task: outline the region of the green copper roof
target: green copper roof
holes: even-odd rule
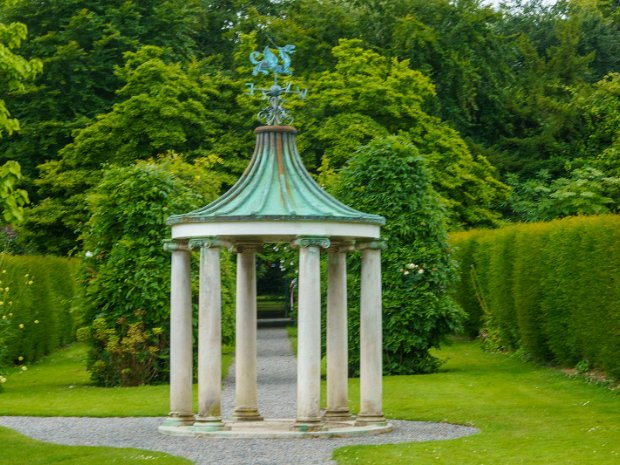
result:
[[[169,225],[184,223],[219,222],[268,220],[349,222],[381,225],[385,224],[385,219],[381,216],[364,213],[348,207],[325,192],[313,179],[304,167],[297,150],[295,138],[296,130],[289,126],[264,126],[256,129],[257,139],[255,151],[248,167],[236,184],[226,193],[209,205],[186,214],[171,216],[168,220]]]

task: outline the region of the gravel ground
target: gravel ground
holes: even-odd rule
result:
[[[357,444],[382,444],[452,439],[477,433],[478,429],[467,427],[438,423],[402,421],[391,421],[395,431],[383,435],[352,438],[322,439],[240,439],[173,437],[159,434],[157,428],[164,418],[138,418],[0,417],[0,425],[9,427],[36,439],[67,445],[90,445],[135,448],[160,451],[188,458],[198,465],[220,463],[230,465],[299,465],[332,464],[331,455],[334,448]],[[259,333],[258,385],[258,398],[260,414],[267,418],[295,418],[296,380],[296,364],[285,329],[261,329]],[[225,414],[231,415],[234,407],[234,367],[231,367],[231,374],[225,382],[222,401]]]

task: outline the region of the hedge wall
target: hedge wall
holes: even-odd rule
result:
[[[454,256],[460,263],[461,280],[455,291],[457,300],[470,315],[466,328],[471,336],[481,335],[487,343],[512,350],[521,349],[537,359],[554,362],[566,366],[579,366],[601,369],[616,378],[620,377],[620,215],[574,217],[550,222],[516,225],[497,230],[476,230],[451,234],[450,241],[454,251]]]
[[[57,348],[75,340],[75,330],[78,323],[77,284],[76,280],[78,261],[58,257],[14,256],[0,253],[0,314],[4,324],[0,333],[0,351],[4,364],[21,363],[32,363]]]

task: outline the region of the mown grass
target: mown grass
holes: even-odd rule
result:
[[[190,465],[191,461],[183,458],[171,456],[163,453],[136,449],[78,446],[67,446],[52,444],[34,440],[6,428],[0,427],[0,447],[1,452],[0,463],[14,465],[48,465],[52,464],[73,465],[107,465],[111,464],[134,465],[144,464],[171,465]]]
[[[449,359],[440,373],[429,375],[386,377],[384,383],[384,411],[388,418],[415,420],[441,421],[474,426],[481,430],[480,434],[456,440],[379,446],[357,446],[338,449],[333,455],[340,465],[359,464],[374,464],[527,465],[612,465],[620,463],[620,394],[605,387],[591,384],[582,379],[571,379],[559,371],[529,364],[508,355],[485,353],[473,342],[458,342],[441,350],[437,355]],[[350,389],[353,410],[357,408],[359,385],[357,380],[351,380]]]
[[[484,353],[476,343],[457,342],[437,353],[448,361],[440,373],[429,375],[386,377],[384,381],[384,408],[387,418],[449,422],[474,426],[482,430],[479,434],[457,440],[377,446],[355,446],[338,449],[333,455],[340,465],[358,464],[543,465],[614,465],[620,462],[620,393],[584,380],[569,378],[560,371],[528,364],[508,355]],[[89,386],[83,363],[84,347],[75,346],[55,354],[26,372],[12,375],[6,384],[6,391],[0,395],[0,415],[165,416],[168,406],[168,386],[148,386],[110,389]],[[80,461],[79,457],[90,452],[67,447],[67,461],[58,463],[98,463],[97,459]],[[357,412],[359,385],[358,379],[351,379],[350,384],[351,410]],[[2,448],[18,436],[7,436],[7,430],[0,430],[0,444]],[[48,453],[28,442],[21,449],[33,449],[35,458]],[[57,463],[49,461],[20,462],[16,459],[6,463]],[[139,453],[129,451],[127,456],[137,461]],[[116,463],[134,463],[120,458]]]
[[[0,394],[0,415],[59,416],[86,416],[99,417],[166,416],[169,409],[169,388],[167,384],[162,385],[115,388],[107,388],[97,387],[90,384],[89,375],[85,368],[86,347],[80,344],[74,344],[47,357],[39,363],[33,365],[26,371],[10,375],[5,385],[5,391]],[[233,358],[232,353],[223,353],[222,372],[226,374]],[[195,403],[197,390],[194,385]]]

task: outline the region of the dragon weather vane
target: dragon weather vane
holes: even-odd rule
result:
[[[291,60],[290,56],[295,50],[295,46],[289,44],[282,47],[277,47],[279,57],[283,61],[280,65],[279,58],[273,53],[269,47],[265,47],[262,53],[263,59],[259,60],[261,53],[256,51],[252,52],[249,57],[251,63],[255,65],[252,74],[255,76],[260,73],[266,75],[271,71],[274,77],[274,83],[269,89],[255,88],[253,83],[248,83],[248,94],[253,96],[255,91],[261,92],[264,99],[268,100],[269,105],[263,109],[258,113],[258,117],[266,121],[268,125],[292,124],[293,120],[292,116],[283,108],[282,104],[285,100],[283,96],[289,94],[297,94],[302,100],[307,95],[307,89],[301,90],[298,88],[292,91],[290,82],[284,89],[278,83],[278,74],[287,75],[293,74],[290,68]]]

